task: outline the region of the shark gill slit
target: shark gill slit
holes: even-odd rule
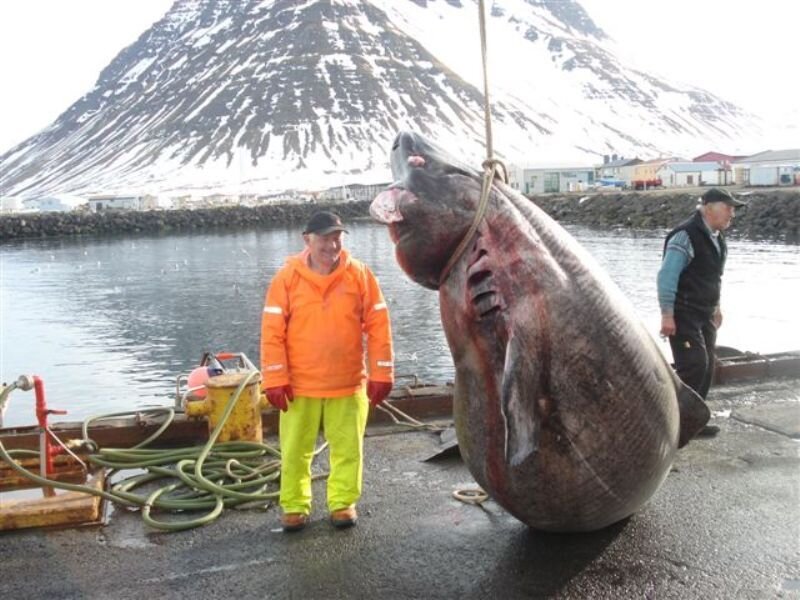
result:
[[[501,309],[500,303],[496,301],[496,291],[492,285],[493,272],[488,268],[484,268],[469,275],[467,282],[468,289],[473,291],[477,290],[474,296],[470,293],[472,306],[480,319],[490,316]],[[484,247],[480,249],[477,238],[472,249],[473,255],[467,271],[483,259],[488,256],[488,252]]]

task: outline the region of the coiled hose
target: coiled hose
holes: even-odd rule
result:
[[[217,518],[225,507],[238,506],[247,503],[268,501],[279,496],[279,488],[268,492],[268,486],[280,478],[280,451],[264,443],[239,441],[213,445],[243,390],[259,373],[253,370],[241,383],[226,405],[222,417],[204,446],[173,449],[150,449],[145,447],[156,439],[170,424],[174,418],[174,409],[167,407],[138,411],[136,413],[166,414],[165,421],[154,434],[132,448],[103,448],[88,456],[88,462],[114,470],[143,469],[147,472],[129,477],[113,485],[108,492],[84,485],[53,481],[23,468],[13,457],[38,456],[38,452],[27,450],[6,450],[0,441],[0,456],[15,470],[40,486],[85,493],[101,497],[126,507],[141,508],[143,521],[153,528],[168,531],[177,531],[205,525]],[[153,519],[152,508],[163,511],[208,511],[200,517],[170,522]],[[88,436],[89,423],[101,420],[135,413],[116,413],[92,417],[84,421],[82,431],[85,443],[98,447]],[[132,492],[138,487],[156,482],[162,479],[174,480],[145,496]]]

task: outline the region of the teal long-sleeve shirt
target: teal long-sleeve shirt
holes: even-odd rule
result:
[[[661,267],[658,273],[657,282],[658,299],[662,315],[673,315],[675,301],[680,275],[694,256],[693,248],[688,234],[684,231],[678,231],[667,243]]]

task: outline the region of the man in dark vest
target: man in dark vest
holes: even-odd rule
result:
[[[730,226],[736,207],[745,205],[725,189],[711,188],[700,197],[702,204],[693,216],[679,225],[668,234],[664,245],[663,258],[657,281],[659,302],[661,311],[661,335],[669,338],[676,370],[680,379],[705,399],[709,389],[714,370],[716,333],[722,322],[720,303],[721,279],[728,250],[722,232]],[[715,426],[707,426],[700,434],[713,436],[720,430]]]

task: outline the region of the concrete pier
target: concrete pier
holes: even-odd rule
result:
[[[314,484],[316,507],[311,524],[302,532],[287,535],[279,530],[277,510],[227,510],[219,520],[203,528],[171,534],[150,531],[135,512],[116,509],[108,526],[73,530],[17,532],[0,536],[0,585],[4,598],[223,598],[503,598],[800,598],[800,441],[792,437],[800,412],[800,380],[785,380],[714,388],[709,403],[721,432],[714,438],[693,440],[679,455],[665,483],[641,512],[607,529],[590,534],[553,535],[530,530],[490,500],[480,507],[457,502],[451,492],[476,485],[459,457],[422,462],[437,446],[437,436],[424,432],[390,434],[387,426],[372,429],[366,443],[365,493],[359,507],[360,517],[357,527],[339,532],[326,521],[323,480]]]

